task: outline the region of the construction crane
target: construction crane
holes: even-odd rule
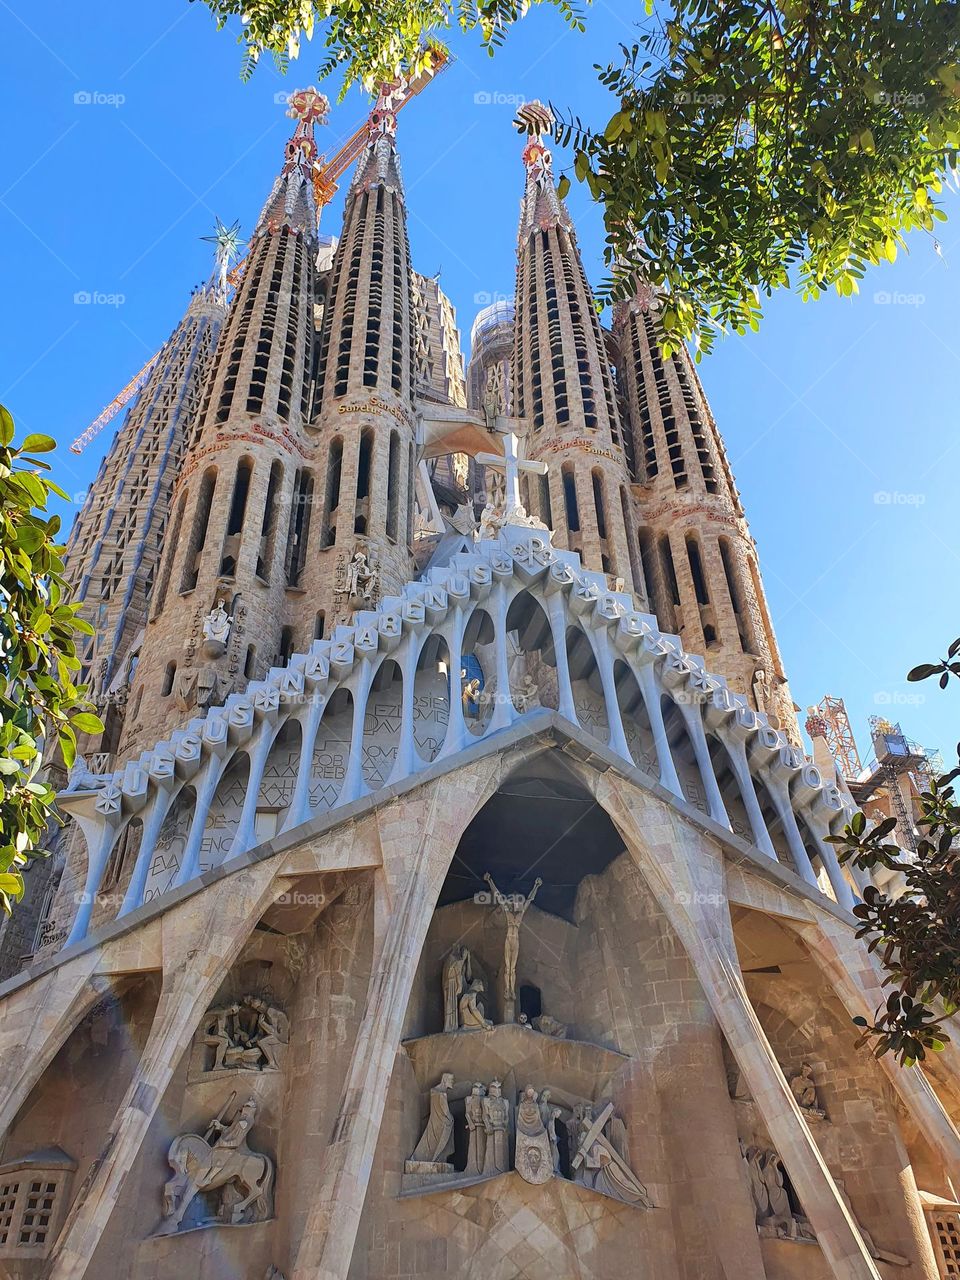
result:
[[[364,124],[354,131],[330,158],[320,156],[315,165],[313,179],[316,209],[318,220],[323,207],[331,202],[338,189],[338,181],[361,154],[369,139],[371,126],[376,126],[385,114],[395,114],[425,88],[427,84],[449,65],[453,57],[442,49],[432,51],[432,62],[413,80],[402,80],[382,87],[375,104]],[[159,359],[158,351],[123,388],[77,438],[70,447],[73,453],[80,454],[109,422],[126,406],[143,387]],[[244,257],[233,268],[227,277],[231,286],[236,287],[242,276],[247,261]]]

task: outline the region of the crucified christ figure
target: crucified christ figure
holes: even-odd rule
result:
[[[486,873],[484,877],[490,887],[494,903],[503,910],[506,924],[506,934],[504,952],[504,1020],[510,1022],[515,1021],[516,999],[516,969],[519,951],[519,938],[520,928],[523,917],[543,882],[538,876],[530,893],[525,899],[522,895],[503,895],[497,888],[490,874]]]

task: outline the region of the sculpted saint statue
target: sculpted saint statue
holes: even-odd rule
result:
[[[487,1096],[481,1101],[486,1143],[483,1171],[485,1175],[506,1172],[509,1168],[510,1101],[502,1097],[502,1088],[500,1080],[493,1080],[489,1086]]]
[[[444,1032],[456,1031],[458,1027],[458,1003],[466,984],[472,977],[470,952],[460,944],[456,944],[448,954],[443,965],[444,1017]]]
[[[442,1163],[448,1160],[454,1149],[454,1123],[449,1104],[449,1093],[454,1087],[454,1073],[444,1073],[438,1083],[431,1089],[430,1102],[430,1111],[424,1132],[411,1158],[414,1162]]]
[[[527,1181],[537,1186],[550,1180],[555,1170],[554,1153],[536,1090],[528,1086],[524,1091],[518,1104],[516,1118],[516,1142],[515,1165],[517,1172]]]
[[[486,1145],[486,1135],[484,1126],[483,1103],[486,1096],[486,1087],[481,1083],[474,1083],[471,1094],[465,1099],[465,1112],[468,1134],[468,1153],[465,1174],[479,1176],[483,1173]]]
[[[460,1025],[464,1030],[489,1030],[493,1025],[492,1021],[486,1019],[478,1003],[478,996],[484,992],[484,983],[479,979],[473,979],[460,999],[459,1004]]]
[[[803,1063],[799,1073],[790,1079],[790,1086],[800,1108],[806,1112],[821,1116],[824,1114],[819,1104],[817,1090],[812,1073],[812,1068],[809,1063]]]
[[[232,620],[223,607],[223,602],[218,600],[211,611],[204,620],[202,626],[202,633],[205,640],[214,644],[225,646],[229,638]]]
[[[543,882],[538,876],[530,893],[525,899],[522,895],[505,896],[499,892],[490,874],[486,873],[484,877],[490,887],[494,902],[503,911],[506,925],[506,935],[504,949],[504,1021],[514,1022],[516,998],[516,970],[519,953],[519,940],[520,928],[523,917],[536,895]]]

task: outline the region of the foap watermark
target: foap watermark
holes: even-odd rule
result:
[[[873,702],[879,706],[919,706],[925,703],[926,699],[924,694],[917,692],[901,692],[879,691],[874,694]]]
[[[75,92],[73,96],[74,105],[93,106],[106,106],[116,108],[122,107],[127,100],[125,93],[113,92],[83,90]]]
[[[473,97],[474,105],[481,105],[507,106],[518,108],[524,105],[527,100],[523,94],[509,93],[502,91],[481,90],[476,92]]]
[[[473,296],[473,301],[475,305],[484,306],[505,302],[514,302],[514,293],[493,292],[482,290],[477,292]]]
[[[275,104],[280,106],[289,107],[291,102],[292,94],[291,92],[282,90],[275,92],[273,100]]]
[[[873,95],[873,104],[893,106],[901,108],[917,108],[924,107],[927,102],[927,95],[921,92],[893,91],[881,90]]]
[[[910,293],[899,291],[880,290],[874,293],[873,300],[876,305],[890,305],[919,307],[925,305],[926,299],[925,295],[921,293]]]
[[[118,307],[124,305],[127,297],[122,293],[109,293],[98,291],[81,290],[74,293],[73,298],[74,305],[94,305]]]
[[[922,493],[913,493],[897,491],[876,491],[873,496],[873,504],[888,506],[913,506],[918,507],[924,505],[926,501],[926,495]]]
[[[685,906],[696,905],[705,905],[715,907],[721,906],[725,901],[724,895],[717,893],[706,893],[702,891],[691,893],[684,891],[678,891],[673,894],[676,904]]]
[[[673,96],[674,103],[678,105],[719,106],[726,102],[726,95],[719,93],[704,93],[696,91],[678,91]]]

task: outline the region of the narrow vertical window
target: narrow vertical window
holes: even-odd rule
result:
[[[220,562],[219,575],[225,577],[233,577],[236,573],[241,538],[252,472],[252,460],[248,457],[243,457],[238,462]]]
[[[320,543],[322,549],[335,545],[337,517],[340,500],[343,448],[343,439],[337,436],[329,445],[326,473]]]
[[[701,558],[700,548],[695,536],[689,533],[686,538],[686,550],[697,601],[699,605],[706,605],[710,602],[708,589]]]
[[[257,576],[264,582],[269,583],[272,571],[274,556],[279,498],[283,475],[283,465],[279,460],[275,460],[271,467],[261,529],[256,569]]]
[[[593,470],[592,475],[592,485],[598,532],[600,539],[607,539],[606,515],[604,499],[603,478],[600,470]]]
[[[216,468],[208,468],[202,479],[195,509],[190,540],[186,549],[181,586],[181,592],[192,591],[196,587],[199,576],[200,564],[206,538],[212,502],[216,484],[217,474]]]
[[[174,560],[180,539],[185,511],[190,492],[185,492],[179,504],[170,535],[169,543],[166,549],[162,572],[158,586],[153,608],[152,616],[156,618],[162,610],[164,605]]]
[[[161,696],[168,697],[172,693],[177,666],[176,661],[169,661],[165,669],[161,687]]]
[[[565,465],[562,469],[562,479],[568,531],[572,533],[580,531],[580,520],[575,477],[572,467]]]
[[[393,430],[390,435],[388,459],[386,535],[391,541],[396,542],[398,534],[399,506],[399,487],[400,483],[399,468],[399,434]]]
[[[287,585],[291,587],[300,586],[306,558],[313,498],[313,473],[308,469],[299,469],[296,476],[290,518],[287,554]]]

